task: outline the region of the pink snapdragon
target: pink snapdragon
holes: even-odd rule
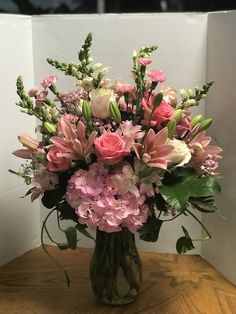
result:
[[[120,162],[123,158],[123,157],[128,155],[130,153],[130,149],[127,147],[127,143],[123,137],[116,133],[104,132],[100,137],[96,138],[95,143],[96,152],[98,156],[99,160],[100,160],[109,165],[113,165]]]
[[[50,87],[56,83],[57,81],[57,77],[54,75],[50,75],[52,76],[45,77],[41,82],[41,86],[45,89]]]
[[[152,62],[150,58],[146,57],[140,57],[137,59],[137,63],[143,66],[145,66],[151,63]]]
[[[167,78],[166,77],[166,76],[163,71],[154,69],[152,70],[148,73],[148,75],[150,78],[152,82],[157,82],[161,83],[165,82]]]

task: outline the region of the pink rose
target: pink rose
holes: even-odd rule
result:
[[[61,150],[54,146],[52,146],[47,154],[48,165],[47,163],[47,165],[49,170],[53,172],[62,171],[68,170],[70,168],[71,162],[69,159],[64,156],[63,157],[63,153]]]
[[[145,110],[144,116],[144,120],[142,120],[142,124],[145,125],[149,125],[153,127],[157,125],[162,125],[163,123],[173,119],[174,117],[174,108],[170,105],[164,100],[162,100],[161,104],[155,109],[153,113],[150,122],[150,113],[152,112],[153,108],[153,99],[157,96],[153,93],[148,99],[148,95],[145,95],[141,101],[143,109]]]
[[[152,120],[157,121],[158,124],[162,124],[165,122],[172,120],[174,117],[174,108],[166,102],[167,101],[162,100],[161,104],[156,108],[153,114],[152,119]]]
[[[165,80],[166,82],[166,75],[160,70],[156,70],[154,69],[152,70],[148,73],[149,78],[150,77],[152,81],[152,82],[156,82],[163,83]]]
[[[130,151],[127,147],[126,142],[121,136],[115,133],[104,132],[100,137],[95,140],[95,146],[98,153],[98,155],[99,159],[105,162],[106,164],[113,165],[121,161],[124,156],[129,155]]]
[[[51,75],[53,76],[46,77],[43,79],[41,83],[42,87],[46,89],[47,88],[51,86],[57,82],[57,77],[55,75]]]
[[[137,63],[143,66],[145,66],[151,63],[152,62],[150,58],[145,57],[141,57],[137,59]]]

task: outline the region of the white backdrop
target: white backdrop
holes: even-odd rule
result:
[[[59,86],[64,89],[72,88],[71,81],[46,63],[46,58],[50,57],[65,61],[76,61],[77,52],[88,32],[93,32],[94,37],[92,50],[95,63],[99,62],[112,67],[109,77],[114,78],[121,77],[125,80],[129,80],[129,74],[132,66],[131,59],[132,50],[148,44],[156,44],[160,47],[153,57],[153,62],[152,66],[163,70],[168,76],[167,84],[172,85],[176,88],[201,86],[206,80],[206,68],[208,72],[208,78],[218,80],[221,76],[221,72],[212,71],[223,59],[211,59],[211,68],[206,64],[207,46],[207,36],[212,39],[209,43],[208,51],[214,52],[214,44],[216,35],[212,37],[209,31],[214,33],[211,27],[207,30],[208,14],[152,14],[112,15],[67,15],[28,17],[0,15],[0,31],[2,47],[1,51],[0,66],[7,77],[0,86],[4,89],[1,106],[2,111],[6,113],[9,118],[5,119],[2,114],[1,134],[7,134],[8,141],[1,139],[1,157],[4,161],[1,165],[1,183],[0,254],[0,262],[3,263],[23,252],[29,243],[33,246],[39,243],[39,228],[40,220],[37,210],[37,203],[32,204],[28,201],[18,199],[19,194],[23,194],[26,189],[19,181],[8,174],[6,168],[17,168],[18,162],[9,153],[17,147],[16,137],[19,133],[27,131],[33,133],[36,122],[20,113],[13,105],[16,99],[15,88],[15,79],[18,74],[23,74],[27,88],[38,85],[43,77],[50,74],[55,74],[60,78]],[[168,252],[175,252],[175,240],[181,233],[181,224],[186,225],[193,238],[200,238],[201,228],[194,222],[180,218],[164,225],[158,243],[150,244],[142,241],[138,244],[141,250]],[[50,228],[56,237],[61,238],[52,219]],[[222,234],[217,223],[213,227],[215,235]],[[83,246],[92,246],[90,241],[84,239],[79,243]],[[226,75],[226,85],[232,89],[233,83]],[[210,243],[212,260],[217,248]],[[192,253],[197,254],[201,253],[200,242]],[[45,216],[46,210],[41,207],[41,221]],[[232,31],[232,38],[235,27],[229,22],[228,26]],[[224,51],[227,46],[216,45],[218,49]],[[197,111],[204,113],[205,109],[202,105]],[[217,103],[215,92],[214,88],[212,99]],[[221,195],[221,203],[224,203],[224,195]],[[233,147],[228,145],[228,154]],[[204,246],[204,257],[208,248]],[[25,227],[21,234],[18,229]],[[32,22],[32,42],[31,39],[31,20]],[[235,18],[235,13],[232,13],[231,19]],[[230,246],[223,249],[230,251]],[[229,123],[228,133],[231,127]],[[18,207],[24,207],[23,211]],[[208,113],[212,116],[213,111]]]
[[[1,97],[0,108],[1,112],[0,119],[0,215],[0,265],[9,261],[40,243],[39,237],[40,221],[39,202],[32,204],[29,199],[20,199],[20,197],[26,193],[27,188],[20,179],[8,172],[9,167],[18,171],[21,161],[10,153],[20,147],[17,137],[20,134],[33,132],[35,127],[36,122],[34,118],[28,117],[21,113],[15,103],[18,99],[16,92],[16,78],[20,73],[24,78],[25,84],[28,89],[34,83],[33,70],[32,37],[31,17],[8,15],[0,15],[0,36],[1,40],[0,59],[0,70],[1,76],[0,93]]]
[[[204,242],[202,246],[202,252],[204,257],[229,279],[236,284],[236,186],[236,142],[235,138],[236,114],[236,37],[235,33],[236,27],[236,12],[209,14],[208,30],[207,79],[211,80],[215,78],[216,82],[214,88],[209,94],[206,104],[206,115],[213,117],[214,123],[209,130],[209,132],[217,144],[223,148],[223,157],[220,170],[223,176],[222,180],[222,193],[218,199],[219,205],[227,220],[222,219],[215,215],[204,215],[203,222],[209,226],[213,236],[212,240]]]

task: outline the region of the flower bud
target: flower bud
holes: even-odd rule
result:
[[[194,99],[188,99],[188,100],[184,102],[185,107],[190,107],[199,105],[198,104],[198,102]]]
[[[85,100],[83,100],[82,108],[82,112],[84,117],[87,122],[90,121],[92,112],[91,107],[91,105],[89,101]]]
[[[101,68],[102,66],[102,64],[101,63],[98,63],[94,64],[92,68],[93,68],[94,72],[95,71]]]
[[[45,130],[50,134],[52,135],[56,134],[56,125],[48,122],[44,122],[43,127],[44,125]]]
[[[113,100],[110,104],[110,110],[112,117],[116,123],[120,123],[121,121],[121,114],[118,106],[116,102],[114,101]]]
[[[174,119],[170,121],[169,121],[167,125],[168,132],[168,136],[169,138],[173,138],[173,136],[175,132],[177,123],[175,119]]]
[[[196,116],[192,119],[191,123],[191,127],[194,128],[197,124],[202,122],[202,115],[200,114]]]
[[[163,93],[161,92],[159,93],[153,98],[153,103],[152,101],[153,105],[153,111],[160,105],[163,99]]]
[[[176,122],[178,122],[182,115],[182,111],[183,113],[182,109],[179,109],[175,110],[174,114],[174,118]]]
[[[30,136],[26,134],[25,134],[18,136],[18,139],[23,146],[27,148],[32,150],[36,150],[38,148],[39,142],[34,139]]]
[[[110,68],[111,67],[105,67],[99,72],[102,77],[104,76],[109,72]]]
[[[182,100],[185,101],[188,99],[188,94],[186,90],[185,89],[181,89],[179,90]]]
[[[85,77],[82,81],[82,86],[87,90],[92,89],[94,87],[93,82],[93,77],[87,77],[89,76]]]
[[[210,118],[206,119],[200,124],[199,130],[200,132],[206,130],[208,128],[209,128],[212,123],[212,119]]]
[[[194,97],[194,93],[193,93],[192,89],[189,89],[187,90],[189,97]]]

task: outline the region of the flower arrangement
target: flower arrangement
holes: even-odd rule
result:
[[[107,233],[117,233],[125,229],[132,233],[138,232],[141,239],[147,241],[157,241],[162,224],[183,215],[190,216],[201,224],[206,233],[206,238],[211,238],[210,234],[197,217],[195,211],[206,213],[219,212],[214,200],[215,194],[221,191],[217,178],[217,171],[221,148],[210,144],[211,138],[204,133],[211,124],[213,119],[204,119],[201,114],[191,117],[191,108],[198,105],[214,82],[210,82],[199,88],[177,91],[171,87],[162,86],[167,77],[162,71],[148,68],[152,62],[150,57],[156,46],[142,47],[139,52],[133,51],[133,68],[131,74],[134,83],[127,83],[120,80],[112,81],[105,78],[109,68],[103,68],[100,63],[92,64],[91,51],[92,35],[89,34],[79,52],[79,63],[66,63],[48,59],[48,63],[75,79],[75,89],[61,93],[56,86],[57,77],[53,75],[42,79],[41,88],[32,88],[29,92],[25,91],[21,76],[17,80],[17,90],[20,100],[17,104],[22,112],[37,118],[39,122],[36,131],[41,134],[40,142],[29,135],[22,135],[18,137],[24,148],[14,151],[14,155],[28,160],[18,172],[10,171],[23,178],[27,185],[33,185],[26,195],[30,194],[32,201],[40,196],[44,206],[51,209],[42,226],[42,245],[45,231],[50,237],[46,224],[48,218],[53,212],[57,213],[58,226],[66,235],[66,243],[56,243],[60,249],[75,249],[77,245],[77,231],[93,239],[87,227]],[[186,228],[182,227],[184,235],[177,240],[176,246],[178,253],[184,253],[194,248],[193,241]],[[74,221],[74,225],[64,230],[59,226],[62,219]]]

